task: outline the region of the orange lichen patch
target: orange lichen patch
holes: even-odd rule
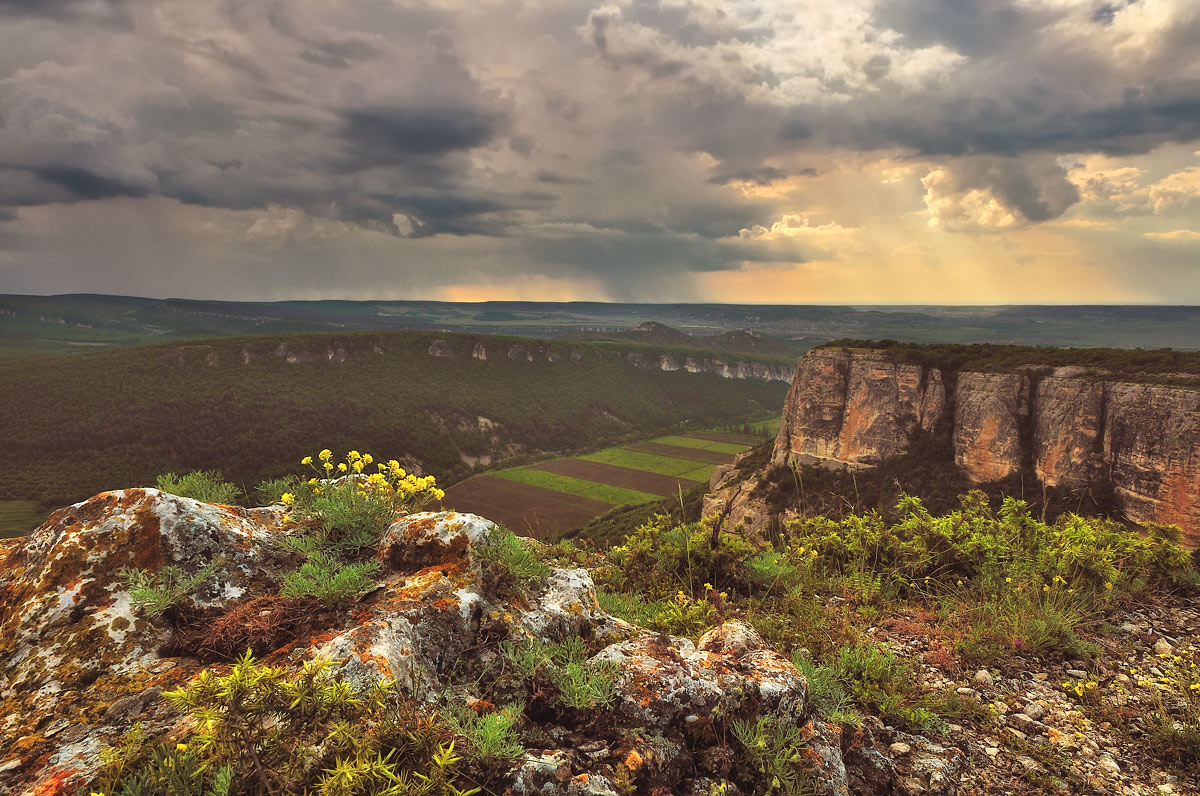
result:
[[[624,756],[623,765],[631,772],[635,771],[642,767],[645,763],[645,758],[636,749],[632,749]]]
[[[63,796],[73,792],[79,781],[83,776],[82,772],[75,770],[60,770],[51,772],[39,781],[30,792],[29,796]]]
[[[572,783],[576,785],[581,787],[587,784],[590,778],[587,773],[582,773],[577,775],[572,778]]]

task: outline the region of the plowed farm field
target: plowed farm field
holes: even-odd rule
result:
[[[561,458],[477,476],[448,488],[442,505],[453,510],[472,513],[491,519],[518,533],[543,538],[556,536],[617,506],[651,502],[708,481],[717,464],[732,462],[737,453],[763,441],[762,437],[726,433],[692,432],[606,449],[579,457]]]

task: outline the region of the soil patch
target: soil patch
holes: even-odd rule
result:
[[[670,457],[686,459],[713,464],[733,463],[736,455],[651,442],[633,443],[625,447],[630,450]]]
[[[700,482],[693,480],[651,473],[615,465],[572,458],[547,461],[529,466],[533,468],[608,485],[627,488],[662,496],[676,495],[680,489],[685,491]]]
[[[526,534],[535,538],[544,538],[580,525],[612,508],[608,503],[572,495],[540,487],[485,475],[448,487],[442,504],[457,511],[474,513],[492,520],[518,533]],[[437,505],[431,505],[430,510],[436,509]]]

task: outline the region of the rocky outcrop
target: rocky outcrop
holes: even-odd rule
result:
[[[793,456],[809,462],[824,461],[852,467],[868,466],[903,452],[916,429],[932,430],[945,414],[946,393],[941,374],[936,368],[927,371],[918,365],[896,364],[875,353],[854,354],[840,349],[818,349],[802,358],[786,400],[781,427],[776,442],[773,459],[778,464]]]
[[[1039,382],[1034,402],[1033,465],[1038,478],[1049,486],[1081,487],[1093,483],[1103,470],[1103,450],[1102,441],[1105,387],[1104,382],[1091,382],[1076,378],[1046,377]]]
[[[1028,377],[1017,374],[961,373],[957,381],[954,413],[953,446],[955,463],[964,470],[971,479],[978,482],[998,480],[1020,470],[1025,460],[1025,452],[1022,446],[1022,429],[1027,425],[1030,412],[1030,383]]]
[[[1029,468],[1045,485],[1080,490],[1111,482],[1130,520],[1179,524],[1194,547],[1200,542],[1200,392],[1193,388],[1136,383],[1074,367],[1057,368],[1049,375],[1032,367],[1016,373],[959,372],[950,390],[939,370],[888,362],[881,352],[814,349],[800,362],[787,399],[773,455],[776,465],[791,459],[842,467],[870,466],[887,457],[903,454],[918,430],[949,429],[954,460],[974,482],[995,481]]]
[[[500,773],[510,792],[550,796],[609,794],[634,771],[645,791],[711,795],[731,774],[728,722],[764,715],[811,738],[812,759],[806,765],[824,795],[847,796],[857,780],[878,782],[878,793],[917,793],[903,777],[903,764],[870,753],[870,775],[856,762],[867,745],[885,742],[881,727],[858,738],[812,716],[807,682],[789,659],[770,649],[750,626],[733,620],[710,630],[696,642],[639,629],[601,611],[592,579],[584,569],[557,569],[519,595],[494,590],[495,574],[477,554],[496,526],[477,516],[434,511],[403,516],[389,528],[379,543],[375,586],[356,603],[312,612],[269,638],[256,637],[244,624],[270,615],[281,578],[298,564],[280,540],[297,532],[282,506],[254,509],[210,505],[144,488],[106,493],[58,512],[30,536],[0,545],[0,787],[0,795],[66,796],[95,772],[102,751],[139,722],[149,735],[177,736],[188,728],[162,697],[162,691],[188,683],[205,667],[192,651],[180,650],[180,638],[199,625],[245,634],[267,664],[293,667],[312,656],[332,659],[342,679],[359,690],[387,677],[408,697],[433,705],[467,672],[483,672],[498,659],[502,640],[550,643],[582,638],[595,665],[610,667],[614,692],[607,705],[573,715],[569,728],[552,711],[527,714],[533,736],[552,746],[531,750]],[[133,608],[127,568],[162,574],[169,566],[188,587],[170,622],[152,621]],[[956,761],[948,752],[937,770],[954,777]]]
[[[639,352],[630,352],[622,356],[623,360],[637,368],[662,370],[668,372],[684,370],[690,373],[709,373],[730,379],[754,379],[790,382],[794,374],[792,367],[755,362],[728,359],[697,357],[679,357],[671,355],[650,355]]]
[[[1106,383],[1101,458],[1106,472],[1132,519],[1177,524],[1191,535],[1193,546],[1200,542],[1200,392],[1157,385],[1121,383]]]

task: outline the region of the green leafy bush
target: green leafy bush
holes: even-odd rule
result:
[[[316,551],[299,569],[285,576],[281,596],[292,599],[307,597],[314,597],[327,605],[333,605],[343,600],[359,596],[375,586],[373,575],[379,571],[380,565],[374,561],[346,564],[341,563],[327,554]]]
[[[294,495],[302,489],[301,480],[296,476],[290,475],[281,477],[263,480],[255,487],[254,494],[257,505],[266,506],[282,502],[283,495],[288,494]]]
[[[501,655],[521,680],[532,685],[546,685],[553,688],[561,704],[576,711],[610,705],[615,695],[614,667],[606,662],[592,662],[588,660],[586,648],[581,639],[572,638],[558,644],[546,645],[531,639],[518,642],[507,641],[501,644]]]
[[[803,739],[800,732],[794,725],[777,718],[760,717],[755,720],[734,720],[730,728],[744,763],[735,767],[733,775],[747,791],[755,796],[770,796],[775,793],[784,796],[810,796],[816,793],[815,784],[802,768]]]
[[[666,598],[680,590],[692,597],[703,597],[714,586],[719,589],[745,589],[744,563],[758,552],[745,538],[729,533],[714,534],[710,521],[669,526],[665,518],[656,517],[637,529],[623,544],[612,549],[610,554],[617,566],[613,581],[620,590],[634,590],[656,598]]]
[[[872,594],[881,599],[918,594],[943,593],[965,586],[978,594],[995,594],[1014,583],[1046,585],[1059,583],[1094,602],[1103,603],[1113,593],[1136,593],[1150,586],[1179,587],[1197,583],[1197,576],[1175,526],[1148,525],[1144,536],[1108,520],[1068,515],[1051,525],[1030,517],[1025,502],[1005,497],[998,511],[992,511],[983,492],[971,491],[961,498],[961,508],[938,518],[929,513],[918,498],[905,496],[897,507],[902,519],[890,524],[877,514],[852,515],[840,521],[819,517],[793,522],[787,527],[792,542],[817,551],[817,562],[827,576],[869,573],[878,579]]]
[[[155,573],[140,569],[124,569],[119,573],[124,587],[129,593],[132,606],[151,619],[156,619],[178,604],[197,586],[214,575],[223,562],[219,558],[189,576],[180,568],[172,565],[164,566]]]
[[[372,455],[350,450],[343,461],[335,462],[330,449],[323,449],[316,458],[305,456],[300,463],[310,467],[316,475],[300,485],[297,492],[281,494],[280,501],[293,507],[293,518],[311,523],[323,551],[354,553],[376,545],[383,533],[398,514],[411,511],[432,500],[441,500],[444,496],[433,476],[419,476],[406,472],[395,459],[377,464]],[[376,472],[367,472],[373,463]]]
[[[157,476],[156,485],[159,490],[170,494],[216,504],[235,504],[241,496],[241,491],[234,485],[224,481],[222,475],[215,471],[194,471],[180,477],[171,472]]]
[[[466,740],[471,757],[486,764],[522,757],[525,752],[516,729],[520,722],[524,711],[524,704],[518,702],[507,705],[499,711],[477,712],[464,705],[453,706],[446,714],[448,724]]]
[[[508,588],[527,588],[532,584],[549,576],[551,569],[528,548],[522,538],[506,528],[500,526],[493,529],[484,543],[473,548],[476,558],[485,565],[492,580],[497,582],[498,588],[502,591]]]

